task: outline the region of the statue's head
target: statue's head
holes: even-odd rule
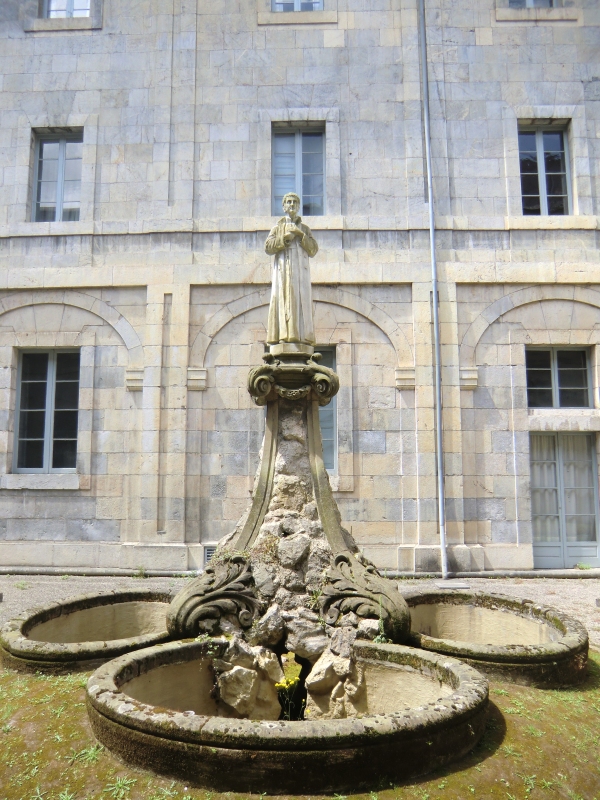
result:
[[[300,209],[301,202],[300,198],[297,194],[293,193],[287,193],[283,198],[282,203],[283,210],[287,214],[292,218],[296,216]]]

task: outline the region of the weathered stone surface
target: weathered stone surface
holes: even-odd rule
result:
[[[223,672],[218,678],[218,683],[221,700],[233,708],[242,716],[250,716],[255,707],[257,694],[259,686],[259,675],[254,669],[249,669],[239,666],[234,666],[229,670]]]
[[[284,623],[279,606],[275,602],[260,619],[256,621],[248,634],[248,639],[252,645],[275,646],[280,640],[284,632]]]
[[[328,646],[329,640],[317,614],[305,608],[299,608],[296,614],[284,614],[287,634],[286,647],[288,651],[314,662]]]
[[[379,624],[377,620],[369,619],[364,619],[359,622],[357,630],[358,630],[358,637],[370,640],[374,639],[379,633]]]
[[[278,553],[280,562],[284,567],[293,568],[302,561],[308,552],[310,547],[310,539],[304,535],[298,534],[293,536],[287,537],[279,542],[278,549]]]

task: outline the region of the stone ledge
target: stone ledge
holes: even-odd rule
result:
[[[524,8],[520,9],[512,8],[498,8],[496,11],[496,21],[501,22],[580,22],[580,10],[573,8]]]
[[[24,21],[23,28],[24,32],[40,32],[63,31],[76,31],[101,29],[103,25],[92,17],[68,18],[64,18],[29,18]]]
[[[58,474],[54,473],[36,474],[24,474],[9,474],[3,475],[0,479],[0,489],[15,490],[77,490],[81,488],[90,488],[81,486],[80,478],[88,478],[87,484],[89,481],[89,476],[84,476],[74,473],[68,473]]]
[[[258,25],[280,25],[285,24],[304,25],[325,24],[337,23],[338,19],[338,11],[311,11],[289,12],[285,13],[268,11],[264,12],[259,11],[257,14]]]
[[[600,410],[591,408],[587,409],[574,408],[570,409],[566,408],[552,409],[528,409],[529,431],[536,431],[558,432],[565,431],[600,431]]]

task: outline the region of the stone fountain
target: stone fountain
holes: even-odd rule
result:
[[[231,534],[222,541],[205,572],[168,603],[163,596],[116,596],[107,635],[115,641],[78,641],[77,634],[87,620],[106,617],[107,596],[82,598],[31,612],[5,626],[0,635],[0,652],[10,666],[81,667],[104,660],[87,682],[88,714],[97,739],[130,763],[215,790],[290,793],[361,791],[404,781],[461,757],[474,747],[484,731],[488,696],[488,681],[474,667],[508,680],[557,685],[582,680],[587,660],[587,633],[577,622],[557,612],[500,598],[450,593],[415,593],[407,599],[363,557],[349,532],[343,528],[323,461],[319,408],[329,403],[340,387],[336,373],[322,365],[315,349],[309,259],[318,252],[317,242],[298,215],[300,199],[292,193],[283,199],[284,215],[267,237],[266,252],[274,257],[266,355],[262,364],[250,370],[247,389],[257,405],[266,407],[266,430],[250,507]],[[295,677],[287,677],[282,667],[294,659]]]

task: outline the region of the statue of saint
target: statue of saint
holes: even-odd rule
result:
[[[315,342],[309,257],[314,257],[318,250],[318,246],[308,226],[302,223],[301,218],[298,214],[300,207],[300,198],[295,193],[288,193],[283,197],[282,205],[286,216],[282,217],[271,231],[267,239],[265,247],[266,253],[275,256],[272,277],[272,291],[269,310],[267,344],[296,343],[314,346]]]

